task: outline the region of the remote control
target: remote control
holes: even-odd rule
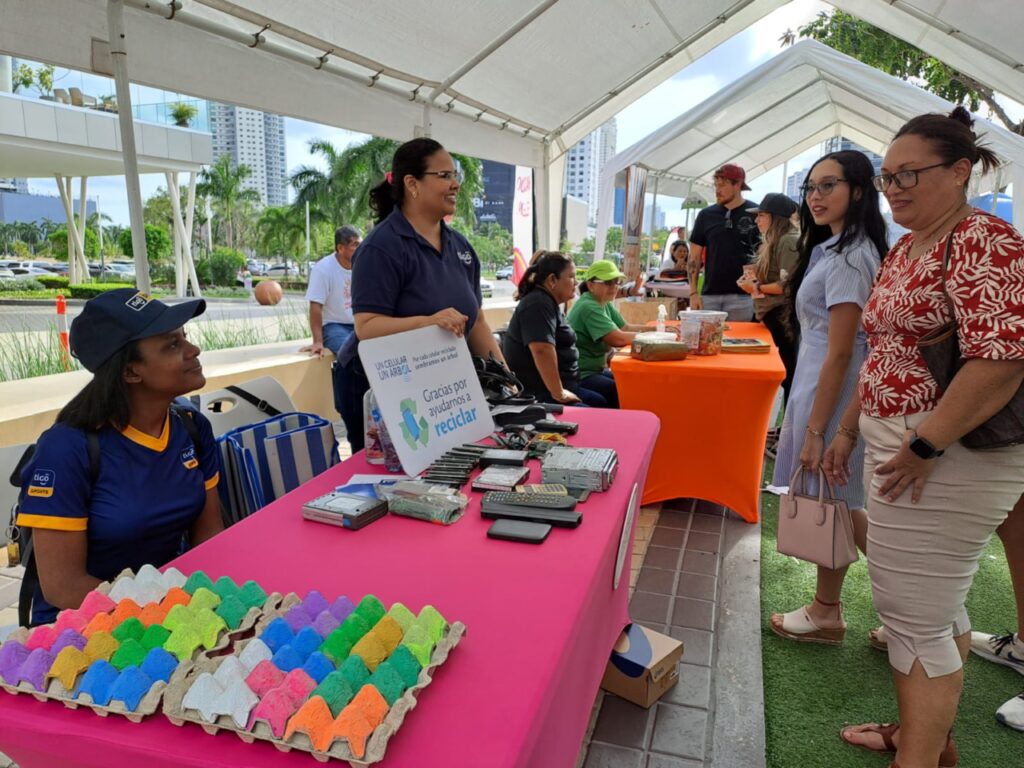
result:
[[[544,523],[557,527],[564,527],[573,528],[578,527],[582,519],[582,515],[577,512],[562,510],[550,510],[533,507],[525,507],[493,503],[489,505],[485,502],[481,508],[481,516],[486,519],[502,519],[521,520]]]
[[[530,507],[548,510],[561,510],[572,511],[576,505],[576,499],[567,494],[524,493],[491,491],[484,495],[483,502],[484,506],[498,504],[522,507]]]

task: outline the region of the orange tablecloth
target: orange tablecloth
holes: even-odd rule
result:
[[[786,372],[774,345],[769,354],[745,354],[725,353],[714,356],[692,356],[680,361],[642,362],[620,353],[611,362],[622,409],[649,410],[661,419],[661,427],[647,477],[643,499],[644,504],[676,498],[700,498],[729,507],[751,523],[759,520],[759,502],[765,443],[772,404]],[[731,323],[727,336],[760,339],[771,343],[770,332],[760,323]]]

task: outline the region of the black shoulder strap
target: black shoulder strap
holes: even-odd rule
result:
[[[192,411],[186,408],[176,404],[171,404],[171,411],[181,422],[193,443],[196,449],[197,455],[200,459],[202,456],[202,443],[198,427],[193,417]]]
[[[19,537],[19,542],[22,550],[21,559],[25,566],[25,570],[19,591],[18,610],[19,626],[31,627],[31,614],[32,604],[39,585],[38,571],[34,554],[34,541],[29,529],[23,529]],[[94,487],[99,477],[101,466],[101,451],[98,433],[93,430],[86,433],[89,466],[90,490]],[[26,454],[30,459],[32,454],[27,450]],[[21,464],[26,461],[24,455]]]
[[[264,400],[237,386],[232,385],[228,385],[225,389],[240,397],[244,400],[253,405],[259,410],[271,417],[280,415],[282,412]]]

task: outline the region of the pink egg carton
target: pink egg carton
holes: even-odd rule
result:
[[[250,608],[236,629],[220,631],[216,640],[207,647],[197,646],[189,658],[180,659],[169,680],[156,679],[132,708],[123,700],[112,699],[106,704],[97,703],[89,693],[84,692],[75,697],[75,688],[80,685],[86,672],[85,668],[75,677],[75,686],[69,690],[61,680],[46,674],[61,648],[71,643],[68,636],[77,635],[79,650],[86,639],[80,632],[99,614],[113,614],[120,601],[131,601],[141,606],[157,604],[173,587],[181,587],[186,581],[184,574],[172,567],[162,573],[147,564],[136,574],[126,568],[111,582],[103,582],[88,594],[80,607],[61,611],[53,623],[32,628],[20,627],[10,634],[0,648],[9,644],[19,644],[32,654],[31,673],[13,685],[0,674],[0,689],[14,695],[27,694],[40,701],[55,700],[72,709],[88,707],[101,716],[116,714],[137,722],[159,710],[162,695],[169,684],[185,680],[192,670],[193,662],[208,655],[224,654],[238,636],[251,635],[255,626],[266,611],[277,617],[283,597],[280,593],[269,594],[263,606]],[[133,695],[129,699],[134,702],[137,696]],[[134,694],[140,690],[136,685]]]
[[[347,740],[337,737],[324,749],[317,749],[305,733],[296,730],[288,739],[283,736],[285,724],[301,707],[316,683],[299,668],[268,681],[260,675],[273,654],[258,636],[270,624],[304,601],[292,592],[284,597],[277,611],[264,615],[256,625],[256,637],[235,642],[232,656],[209,656],[197,660],[186,679],[177,681],[165,691],[162,705],[165,716],[175,725],[182,726],[187,722],[198,724],[211,735],[223,730],[233,732],[245,742],[266,741],[285,753],[294,749],[311,753],[320,763],[334,759],[346,761],[354,768],[376,764],[384,758],[388,742],[399,729],[408,713],[416,707],[420,693],[431,683],[436,672],[465,634],[467,628],[460,622],[452,622],[434,647],[428,665],[421,669],[415,685],[411,686],[391,705],[383,719],[369,735],[362,755],[357,757]],[[260,709],[268,699],[276,705],[275,699],[289,700],[281,703],[285,710],[274,723]],[[246,684],[247,680],[264,693],[260,697]]]

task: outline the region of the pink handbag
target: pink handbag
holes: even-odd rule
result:
[[[819,491],[817,497],[806,495],[806,480],[803,467],[799,465],[791,480],[788,494],[780,497],[780,507],[777,536],[777,548],[779,552],[834,570],[847,566],[858,559],[851,514],[845,501],[831,498],[832,490],[823,471],[819,468]],[[798,484],[802,484],[803,493],[797,493]]]

